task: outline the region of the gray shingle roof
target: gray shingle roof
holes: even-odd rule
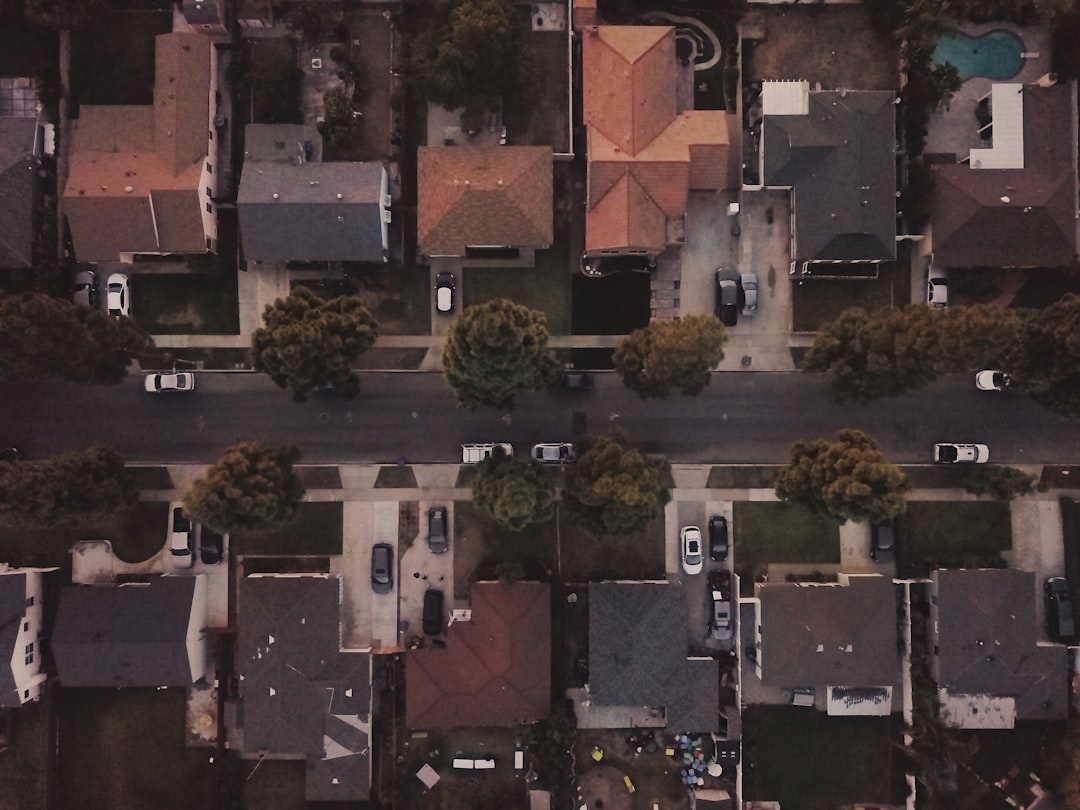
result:
[[[689,660],[686,595],[682,587],[665,583],[613,583],[592,583],[589,588],[589,697],[598,704],[610,706],[662,706],[666,710],[667,728],[675,732],[700,732],[714,730],[718,723],[719,701],[719,666],[716,660]]]
[[[149,582],[119,586],[75,586],[62,589],[51,645],[62,685],[74,687],[189,686],[193,681],[187,646],[187,636],[196,593],[197,578],[190,576],[153,577]]]
[[[34,154],[37,131],[37,119],[20,117],[0,117],[0,268],[25,269],[31,266],[37,184],[36,161]]]
[[[882,91],[827,91],[810,93],[808,115],[766,115],[762,131],[764,167],[763,182],[769,186],[792,186],[795,223],[795,258],[803,260],[844,261],[883,261],[895,259],[895,166],[894,155],[895,127],[894,93]]]
[[[0,661],[4,662],[0,667],[0,707],[10,707],[17,706],[21,703],[10,662],[13,658],[22,620],[26,612],[26,592],[27,582],[25,574],[8,573],[0,577]]]

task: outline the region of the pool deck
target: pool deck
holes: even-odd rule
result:
[[[980,146],[975,111],[979,99],[989,93],[994,80],[974,76],[966,81],[947,106],[933,113],[929,122],[924,154],[955,154],[958,161],[967,156],[969,149]],[[1023,66],[1017,75],[999,82],[1031,84],[1050,71],[1051,58],[1049,32],[1039,27],[1025,28],[1001,21],[979,24],[966,23],[960,26],[959,32],[971,37],[976,37],[994,30],[1007,30],[1018,36],[1024,42],[1024,51],[1039,56],[1025,58]]]

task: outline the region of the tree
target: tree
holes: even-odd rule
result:
[[[23,8],[27,20],[35,24],[60,30],[69,29],[81,26],[108,10],[108,4],[103,0],[25,0]]]
[[[687,396],[699,395],[710,382],[712,369],[724,358],[723,347],[727,338],[726,329],[716,317],[709,315],[691,315],[678,320],[656,321],[644,328],[635,330],[614,352],[614,368],[622,375],[624,384],[643,398],[655,397],[664,398],[674,389]]]
[[[906,510],[905,494],[912,489],[907,475],[885,458],[878,445],[871,437],[859,430],[848,429],[839,431],[833,440],[822,439],[797,442],[791,447],[791,464],[777,477],[776,492],[779,499],[800,504],[817,514],[841,523],[851,520],[885,521]]]
[[[334,88],[324,93],[324,120],[317,126],[325,141],[325,152],[335,159],[345,159],[354,152],[359,136],[354,115],[353,103],[341,88]]]
[[[273,445],[249,440],[227,448],[219,460],[194,482],[184,500],[184,508],[192,518],[220,532],[267,532],[282,527],[295,519],[305,488],[292,466],[301,457],[298,449],[291,446]]]
[[[966,471],[964,483],[966,491],[979,496],[988,495],[999,501],[1009,501],[1019,495],[1030,495],[1036,488],[1037,478],[1016,468],[996,465],[971,465]]]
[[[429,25],[419,33],[413,44],[411,66],[423,96],[450,109],[483,103],[493,98],[519,94],[527,87],[532,75],[532,60],[526,37],[524,20],[507,0],[439,0]]]
[[[108,514],[131,506],[138,500],[138,490],[130,473],[125,469],[124,462],[113,450],[94,445],[86,449],[67,453],[43,460],[0,463],[0,524],[28,528],[42,528],[73,524],[92,516]]]
[[[462,406],[472,408],[482,405],[505,408],[512,408],[515,395],[524,391],[540,389],[554,382],[559,376],[559,364],[547,348],[548,336],[545,317],[542,313],[504,299],[495,299],[484,304],[467,308],[450,328],[442,355],[443,372]]]
[[[1070,416],[1080,416],[1080,297],[1070,294],[1046,309],[1030,313],[1023,323],[1016,342],[1006,364],[1006,368],[1019,386],[1025,390],[1038,402],[1049,409]]]
[[[252,360],[255,370],[267,373],[279,387],[291,389],[297,402],[305,401],[307,394],[316,388],[329,384],[351,398],[359,392],[359,381],[352,369],[353,362],[374,344],[377,336],[377,323],[357,296],[340,296],[330,299],[323,299],[306,287],[298,287],[288,296],[265,308],[263,316],[265,326],[257,330],[252,336]]]
[[[68,301],[33,292],[26,292],[17,295],[0,297],[0,379],[17,380],[60,379],[79,383],[116,384],[123,379],[131,359],[151,345],[151,340],[131,318],[113,318],[103,311],[76,306]]]
[[[540,464],[532,460],[523,461],[490,457],[480,464],[473,485],[473,503],[497,524],[512,531],[520,531],[530,525],[547,521],[553,516],[557,497],[554,481]]]
[[[600,438],[588,447],[569,471],[564,497],[571,512],[590,530],[603,537],[618,537],[640,532],[661,513],[664,505],[670,501],[671,495],[666,483],[670,469],[667,459],[645,456],[635,449],[626,446],[624,436],[610,434]]]

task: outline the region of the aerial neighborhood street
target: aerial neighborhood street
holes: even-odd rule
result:
[[[1080,807],[1080,647],[1074,605],[1080,586],[1080,6],[1068,0],[628,0],[442,0],[3,0],[0,4],[0,793],[2,810],[294,810],[338,807],[380,810],[1054,810]]]

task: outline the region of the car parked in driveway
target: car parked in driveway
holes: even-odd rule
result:
[[[214,565],[220,563],[223,558],[224,552],[224,539],[221,534],[211,529],[206,525],[201,526],[199,546],[200,552],[200,558],[203,564],[210,565]]]
[[[699,574],[703,569],[704,561],[700,529],[696,526],[687,526],[682,528],[680,535],[682,555],[682,566],[686,574],[691,575]]]
[[[730,271],[719,269],[716,273],[716,315],[725,326],[736,326],[738,319],[739,308],[738,299],[738,287],[735,281],[724,276]]]
[[[185,392],[193,391],[195,386],[195,375],[191,372],[177,372],[160,372],[147,375],[144,379],[144,385],[145,391],[150,393]]]
[[[372,546],[371,569],[371,579],[373,591],[378,594],[387,594],[393,590],[393,568],[394,554],[392,546],[386,543],[379,543]]]
[[[576,452],[573,443],[543,443],[532,446],[532,458],[545,464],[563,464],[573,462],[576,458]]]
[[[590,391],[593,387],[593,381],[591,375],[586,372],[567,371],[562,378],[561,384],[564,389],[572,391]]]
[[[753,315],[758,310],[759,294],[758,279],[756,273],[741,273],[739,280],[739,284],[741,304],[741,313],[745,316]]]
[[[178,506],[172,509],[170,523],[170,560],[175,567],[182,568],[188,568],[192,566],[194,561],[193,548],[193,527],[191,521],[185,514],[182,507]]]
[[[1044,591],[1046,614],[1046,628],[1053,637],[1059,640],[1070,639],[1075,635],[1075,631],[1072,600],[1068,581],[1062,577],[1051,577],[1044,583]]]
[[[949,281],[946,272],[942,269],[934,265],[931,260],[927,275],[927,300],[930,307],[941,308],[948,306],[949,302]]]
[[[938,443],[933,446],[933,462],[938,463],[986,463],[989,458],[989,450],[987,445],[971,443]]]
[[[456,282],[454,274],[449,272],[441,272],[436,275],[435,282],[435,295],[436,309],[439,313],[448,314],[454,312],[455,302]]]
[[[723,641],[732,638],[732,615],[731,576],[730,571],[723,569],[711,571],[707,577],[707,584],[711,601],[711,610],[709,624],[710,635],[713,639]]]
[[[657,267],[656,259],[646,254],[629,254],[601,256],[588,256],[583,254],[579,262],[579,266],[583,275],[593,278],[599,278],[622,272],[652,273],[656,271]]]
[[[423,632],[427,635],[439,635],[443,629],[443,614],[444,596],[442,590],[430,589],[425,592],[423,604],[422,621]]]
[[[96,307],[98,300],[98,294],[96,274],[90,270],[80,270],[73,275],[72,298],[73,303],[91,308]]]
[[[443,506],[432,506],[428,512],[428,542],[429,550],[433,553],[440,554],[446,552],[448,548],[448,538],[447,534],[448,524],[447,508]]]
[[[1012,378],[1005,372],[998,370],[989,369],[980,371],[975,375],[975,385],[978,390],[987,391],[1002,391],[1012,386]]]
[[[895,526],[892,520],[880,522],[874,522],[870,523],[871,537],[871,544],[870,555],[873,560],[879,563],[893,562],[895,555]]]
[[[726,559],[729,553],[728,522],[725,516],[714,515],[710,517],[708,523],[709,545],[709,556],[712,561],[722,561]]]
[[[120,273],[115,273],[108,276],[106,289],[107,295],[106,303],[109,314],[115,317],[127,317],[131,315],[131,307],[128,275]]]

